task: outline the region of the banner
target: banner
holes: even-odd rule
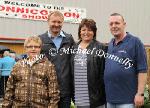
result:
[[[0,0],[0,17],[15,18],[25,19],[34,20],[38,20],[47,21],[48,17],[48,14],[52,11],[57,10],[61,12],[64,16],[64,20],[65,22],[74,23],[80,23],[80,21],[84,18],[86,18],[86,9],[84,8],[79,8],[67,7],[61,6],[50,4],[43,4],[28,2],[22,1],[6,0]]]

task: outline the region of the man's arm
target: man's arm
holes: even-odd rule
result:
[[[59,89],[58,84],[56,73],[54,66],[55,65],[50,64],[49,67],[48,71],[48,75],[49,79],[48,77],[49,80],[48,81],[49,95],[50,102],[48,106],[48,108],[58,108],[58,104],[60,97],[59,93],[60,93]]]
[[[15,94],[14,90],[15,92],[15,87],[14,80],[15,74],[17,70],[17,68],[15,65],[12,71],[12,73],[8,79],[7,83],[7,87],[6,87],[4,99],[2,104],[2,108],[11,108],[13,103],[13,98]]]
[[[147,73],[145,72],[139,72],[138,75],[138,87],[137,92],[134,99],[135,106],[142,106],[144,103],[144,90],[146,82],[147,77]]]

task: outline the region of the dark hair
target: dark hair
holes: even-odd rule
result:
[[[96,34],[97,30],[96,23],[93,19],[88,19],[84,18],[86,19],[82,19],[81,23],[79,24],[78,33],[78,39],[81,40],[80,34],[81,30],[81,28],[85,26],[93,31],[94,34],[93,39],[96,39]]]
[[[122,15],[118,13],[113,13],[109,16],[120,16],[124,22],[124,19]]]

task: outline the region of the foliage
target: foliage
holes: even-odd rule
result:
[[[75,106],[73,102],[71,100],[71,104],[70,108],[75,108]]]
[[[144,108],[150,108],[150,103],[149,94],[149,90],[148,85],[145,86],[144,95]]]

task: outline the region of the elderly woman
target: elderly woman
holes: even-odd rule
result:
[[[101,43],[96,40],[96,32],[97,30],[96,23],[94,20],[90,19],[83,19],[80,24],[79,26],[78,33],[79,39],[80,41],[73,47],[74,51],[77,51],[72,55],[72,59],[71,61],[72,65],[72,69],[74,82],[74,96],[75,104],[77,108],[104,108],[105,106],[105,94],[103,77],[104,67],[104,57],[98,55],[98,52],[102,50],[105,51],[105,46]]]
[[[42,43],[39,37],[35,36],[31,36],[25,40],[24,47],[26,52],[28,56],[26,59],[19,60],[14,67],[12,71],[11,75],[8,80],[7,86],[4,99],[2,106],[4,108],[57,108],[57,104],[59,100],[59,91],[58,86],[55,69],[54,70],[54,65],[48,61],[48,59],[41,55],[40,54]]]

